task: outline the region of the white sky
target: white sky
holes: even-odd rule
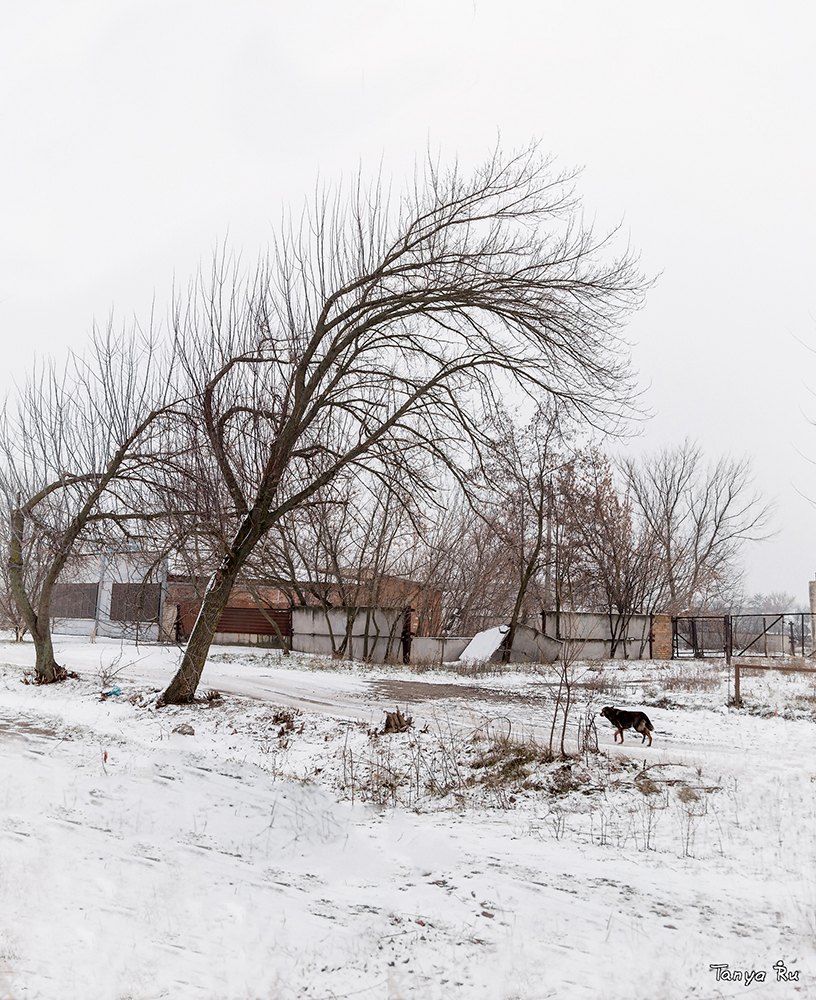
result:
[[[538,138],[563,167],[583,166],[579,190],[600,227],[622,222],[648,273],[662,276],[628,331],[653,417],[632,447],[650,449],[696,437],[708,454],[751,455],[760,487],[778,502],[777,538],[748,552],[748,590],[789,590],[806,601],[808,580],[816,574],[816,512],[803,495],[816,498],[816,397],[816,184],[814,127],[816,6],[805,2],[687,2],[673,5],[609,0],[346,0],[342,3],[245,0],[95,0],[5,4],[0,49],[0,323],[6,379],[23,374],[33,355],[82,346],[94,316],[145,314],[153,298],[162,312],[174,273],[182,282],[225,236],[251,259],[268,238],[284,204],[308,196],[318,174],[327,180],[380,166],[399,183],[428,147],[468,164],[481,160],[500,137],[508,149]]]

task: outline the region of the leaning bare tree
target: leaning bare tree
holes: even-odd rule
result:
[[[86,357],[73,356],[63,372],[50,365],[36,371],[4,409],[0,429],[0,487],[8,510],[7,571],[10,589],[19,617],[32,636],[36,652],[36,677],[43,684],[65,679],[66,670],[55,661],[51,636],[51,602],[58,579],[83,538],[128,537],[133,524],[155,516],[146,506],[146,493],[155,493],[156,478],[169,475],[169,457],[160,439],[164,431],[160,419],[173,403],[167,361],[152,335],[131,331],[115,334],[110,325],[105,332],[96,331]]]
[[[344,468],[363,468],[384,482],[402,480],[421,492],[426,468],[433,459],[456,466],[458,450],[495,397],[519,388],[537,396],[553,395],[594,421],[618,414],[631,402],[630,360],[619,333],[623,320],[640,301],[646,285],[629,250],[615,257],[608,236],[599,238],[583,225],[569,176],[556,176],[534,148],[506,159],[498,152],[470,177],[429,167],[397,205],[383,189],[357,186],[349,197],[327,195],[301,223],[282,232],[268,260],[243,280],[218,267],[209,282],[201,278],[175,310],[176,345],[198,406],[190,414],[190,434],[211,455],[223,504],[221,549],[179,670],[159,700],[169,704],[193,699],[218,620],[243,565],[261,538],[287,513],[305,503]]]

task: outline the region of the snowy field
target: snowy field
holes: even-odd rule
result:
[[[694,662],[575,665],[577,707],[567,731],[568,760],[546,753],[553,722],[553,675],[537,671],[376,669],[231,647],[213,649],[194,706],[154,709],[156,693],[173,676],[178,650],[56,638],[58,659],[80,677],[48,688],[24,683],[33,666],[32,645],[0,641],[0,1000],[297,1000],[587,999],[640,1000],[816,997],[816,674],[742,676],[743,710],[728,709],[728,678],[716,664]],[[596,714],[606,705],[646,709],[656,730],[651,748],[629,731],[623,746],[613,744],[613,729]],[[384,712],[398,707],[414,721],[406,733],[383,735]]]

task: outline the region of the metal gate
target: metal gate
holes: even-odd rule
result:
[[[714,616],[678,616],[672,618],[672,646],[674,658],[699,658],[725,656],[730,662],[731,656],[745,655],[763,657],[812,656],[812,615],[802,612]]]
[[[673,617],[672,658],[703,658],[707,656],[725,656],[727,652],[727,616],[691,616],[687,617]]]

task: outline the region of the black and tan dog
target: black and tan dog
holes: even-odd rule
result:
[[[617,709],[610,706],[604,708],[600,714],[611,722],[617,728],[613,738],[616,743],[619,734],[622,745],[624,741],[623,734],[624,729],[633,728],[643,736],[642,743],[648,738],[651,747],[653,726],[645,713],[638,711],[634,712]]]

